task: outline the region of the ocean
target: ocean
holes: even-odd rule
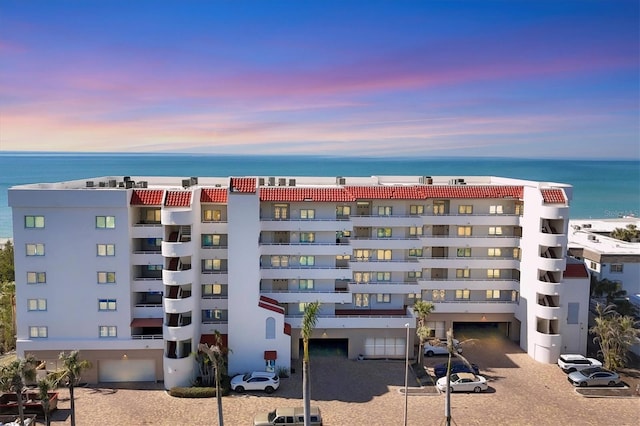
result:
[[[599,218],[611,218],[627,215],[640,216],[640,161],[615,161],[487,158],[368,158],[301,156],[226,156],[182,154],[74,154],[32,153],[0,153],[0,238],[12,237],[11,210],[8,206],[7,190],[14,185],[30,183],[50,182],[106,176],[308,176],[361,176],[384,175],[449,176],[477,176],[488,175],[572,184],[575,188],[570,214],[572,219]]]

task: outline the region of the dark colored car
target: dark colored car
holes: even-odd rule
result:
[[[471,370],[463,361],[451,361],[451,373],[460,373],[462,372],[473,373],[477,375],[479,374],[479,369],[477,365],[472,363],[471,366],[472,366]],[[443,363],[441,364],[437,364],[434,368],[434,373],[437,378],[446,376],[447,372],[447,363]]]

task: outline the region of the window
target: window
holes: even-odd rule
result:
[[[354,272],[354,281],[357,283],[368,283],[370,280],[370,273],[368,272]]]
[[[303,266],[313,266],[315,263],[315,256],[308,255],[304,255],[299,257],[299,264]]]
[[[501,248],[488,248],[488,256],[491,257],[500,257],[501,255]]]
[[[115,245],[113,244],[97,244],[97,256],[115,256]]]
[[[471,248],[458,248],[457,251],[457,257],[471,257]]]
[[[614,263],[610,265],[610,272],[613,273],[622,273],[623,271],[623,264],[618,264]]]
[[[99,326],[99,337],[102,338],[113,338],[117,337],[117,327],[115,326]]]
[[[217,209],[204,209],[202,212],[202,221],[205,222],[216,222],[221,221],[222,215],[222,214],[221,210]]]
[[[217,234],[202,234],[201,238],[202,242],[202,247],[207,247],[220,246],[221,240],[221,235]]]
[[[521,249],[519,248],[513,248],[513,259],[515,259],[519,260],[521,257]]]
[[[271,256],[271,266],[274,267],[278,267],[285,268],[289,266],[289,257],[284,255],[283,256],[273,255],[275,256]]]
[[[522,203],[518,202],[515,205],[515,215],[522,216],[524,212],[524,206]]]
[[[489,227],[489,235],[502,235],[503,233],[502,227],[498,226],[496,227]]]
[[[392,214],[392,207],[390,206],[378,206],[377,212],[378,210],[378,216],[391,216]]]
[[[410,208],[410,215],[420,215],[424,214],[424,206],[422,205],[411,205]]]
[[[27,302],[28,307],[28,311],[46,311],[47,309],[47,300],[45,299],[28,299]]]
[[[223,310],[219,309],[206,309],[201,311],[202,319],[202,323],[209,323],[216,322],[226,320]]]
[[[354,294],[354,303],[356,307],[368,307],[369,305],[369,294],[363,294],[358,293]]]
[[[511,301],[514,302],[518,302],[519,296],[519,295],[518,291],[514,290],[512,290],[511,295]]]
[[[99,299],[99,311],[115,311],[116,309],[116,300],[114,299]]]
[[[203,297],[210,296],[214,296],[221,295],[222,293],[222,285],[217,283],[213,284],[203,284],[202,287],[202,293]]]
[[[489,211],[490,214],[503,214],[503,206],[501,205],[491,205]]]
[[[409,234],[412,236],[419,236],[423,235],[423,227],[421,226],[411,226],[409,229]]]
[[[411,248],[413,249],[409,249],[408,254],[409,257],[422,257],[423,253],[423,249],[421,248]]]
[[[115,228],[115,216],[96,216],[96,228],[103,229],[108,228],[110,229]]]
[[[456,278],[460,279],[461,278],[469,278],[470,276],[470,270],[468,269],[456,269]]]
[[[471,236],[472,234],[472,227],[470,226],[458,226],[457,231],[457,235],[460,236]]]
[[[217,271],[221,270],[221,263],[222,263],[220,259],[203,259],[202,262],[203,267],[203,271]]]
[[[149,271],[162,271],[163,267],[163,265],[146,265],[146,269]]]
[[[376,280],[379,281],[391,281],[391,272],[377,272],[376,275]]]
[[[380,238],[389,238],[392,236],[392,232],[391,228],[378,228],[377,231],[377,237]]]
[[[27,272],[27,284],[39,284],[46,283],[46,273],[44,272]]]
[[[349,217],[349,216],[351,212],[351,206],[345,205],[341,206],[336,206],[336,216],[339,217]]]
[[[313,232],[301,232],[300,235],[300,242],[303,243],[313,243],[315,240],[315,233]]]
[[[300,279],[299,282],[299,286],[298,286],[300,290],[312,290],[314,287],[314,280],[312,279]]]
[[[30,326],[29,329],[29,334],[30,338],[47,338],[48,336],[48,328],[45,326]]]
[[[592,261],[590,261],[590,269],[595,270],[597,270],[597,263]]]
[[[487,277],[490,278],[500,278],[500,269],[488,269],[487,272]]]
[[[29,256],[44,256],[45,252],[45,248],[44,244],[40,244],[36,243],[37,244],[26,244],[26,255]]]
[[[463,299],[468,300],[470,297],[470,290],[466,289],[461,290],[459,289],[455,291],[455,298],[458,299]]]
[[[432,300],[435,301],[444,301],[445,299],[445,297],[446,291],[442,289],[435,289],[437,290],[432,290]]]
[[[422,276],[422,271],[409,271],[408,273],[408,277],[411,278],[421,278]]]
[[[422,294],[420,293],[410,293],[407,295],[409,300],[417,299],[421,299],[422,298]]]
[[[158,207],[158,209],[146,209],[143,214],[143,222],[148,223],[160,223],[161,221],[161,211]]]
[[[116,282],[116,273],[114,272],[109,272],[101,271],[97,273],[97,283],[100,284],[111,284]]]
[[[390,250],[379,249],[378,251],[377,249],[377,260],[391,260],[392,258],[392,251]]]
[[[275,319],[272,317],[268,317],[265,322],[265,338],[268,339],[275,339],[276,337],[276,333],[275,329],[276,323]]]
[[[283,220],[288,219],[288,205],[284,204],[275,204],[274,207],[274,219],[279,220]]]
[[[376,298],[377,303],[390,303],[390,294],[378,294],[377,293]]]
[[[24,218],[25,228],[44,228],[45,226],[45,221],[44,216],[25,216]]]
[[[368,261],[371,257],[371,251],[367,249],[358,249],[354,250],[354,258],[358,261]]]
[[[486,290],[486,299],[500,299],[500,290]]]
[[[567,319],[567,324],[578,324],[579,322],[579,308],[580,304],[579,303],[569,302],[567,308],[568,306]]]
[[[315,210],[313,209],[301,209],[300,212],[300,218],[302,219],[306,219],[311,220],[315,218]]]
[[[442,215],[446,213],[446,206],[445,201],[434,201],[433,210],[433,214],[436,215]]]
[[[458,208],[458,214],[464,215],[465,214],[472,214],[473,210],[473,206],[471,205],[459,205]]]

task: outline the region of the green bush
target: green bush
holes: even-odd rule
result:
[[[215,387],[174,387],[169,390],[169,394],[174,397],[183,398],[210,398],[216,396],[216,391]]]

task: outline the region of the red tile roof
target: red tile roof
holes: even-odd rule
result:
[[[293,202],[297,201],[332,202],[344,202],[355,201],[354,197],[342,188],[315,188],[293,187],[262,187],[260,190],[260,201],[288,201]]]
[[[230,186],[231,190],[235,192],[248,193],[256,193],[256,182],[257,182],[256,178],[230,178]]]
[[[168,191],[165,203],[165,206],[176,207],[186,207],[190,206],[192,193],[191,191]]]
[[[564,193],[561,189],[541,189],[542,196],[545,203],[554,204],[566,204],[566,199]]]
[[[287,335],[291,336],[291,325],[288,323],[284,323],[284,333]]]
[[[164,194],[164,190],[132,190],[132,196],[130,202],[131,205],[161,205]]]
[[[201,192],[200,203],[227,203],[227,188],[203,188]]]
[[[573,264],[567,264],[564,273],[564,277],[569,278],[588,278],[589,276],[587,269],[585,265],[581,263]]]
[[[442,186],[436,185],[427,185],[421,187],[424,192],[426,198],[463,198],[472,199],[495,198],[514,198],[521,199],[523,196],[523,186],[483,186],[461,185]]]

